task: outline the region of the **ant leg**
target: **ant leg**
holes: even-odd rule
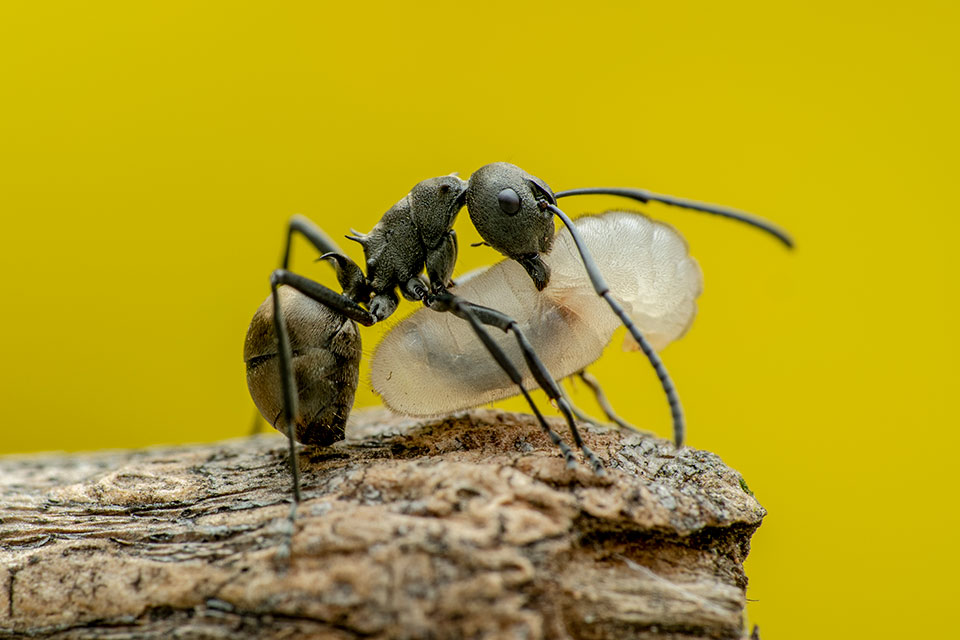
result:
[[[271,273],[270,280],[274,327],[278,342],[278,349],[281,384],[284,399],[283,413],[287,428],[287,435],[289,443],[289,461],[292,475],[294,499],[288,521],[288,538],[283,555],[288,555],[290,542],[292,537],[297,505],[301,502],[300,476],[294,427],[297,413],[298,396],[292,363],[293,354],[278,292],[280,285],[290,286],[310,298],[325,305],[349,318],[366,326],[376,323],[375,317],[350,299],[316,282],[283,269],[277,269]]]
[[[317,225],[303,215],[297,214],[292,216],[288,222],[280,268],[284,270],[288,269],[291,256],[292,243],[294,232],[302,235],[322,254],[342,254],[340,247]],[[263,424],[258,410],[254,409],[249,435],[255,435],[261,432]]]
[[[621,428],[630,431],[641,431],[641,430],[625,421],[617,415],[608,400],[597,378],[583,368],[577,375],[590,389],[594,394],[597,401],[607,418]]]
[[[576,444],[590,462],[596,474],[601,476],[605,474],[602,464],[595,454],[585,444],[576,426],[571,406],[556,381],[547,369],[537,354],[524,333],[514,319],[496,310],[471,303],[462,300],[462,304],[475,313],[481,322],[513,333],[516,339],[531,372],[539,385],[556,404],[566,419]]]
[[[528,403],[542,428],[551,440],[561,451],[565,459],[568,468],[576,468],[576,460],[571,450],[555,431],[551,429],[526,389],[523,387],[521,374],[503,350],[484,327],[468,303],[450,294],[444,293],[437,296],[427,296],[426,291],[422,290],[423,299],[433,310],[450,312],[459,317],[468,321],[471,327],[494,359],[519,389],[521,393]]]
[[[560,218],[570,232],[592,284],[597,294],[603,298],[613,310],[647,357],[654,369],[668,400],[672,416],[675,446],[679,448],[683,446],[685,431],[685,423],[682,407],[674,384],[660,358],[623,308],[613,297],[606,282],[573,222],[563,211],[553,204],[544,203],[543,207],[551,211]]]
[[[457,315],[470,320],[472,324],[476,321],[514,334],[530,370],[539,385],[556,404],[565,417],[576,444],[590,462],[597,475],[604,475],[603,465],[593,452],[585,445],[576,426],[571,407],[559,386],[539,358],[526,336],[513,319],[498,311],[468,302],[448,292],[434,296],[431,302],[439,300]]]
[[[609,429],[611,425],[600,421],[587,414],[572,402],[570,395],[562,385],[562,381],[558,381],[561,391],[569,404],[574,415],[580,422],[585,423],[597,428],[604,429]],[[564,379],[570,383],[571,388],[575,388],[576,382],[573,374]]]
[[[285,244],[280,267],[282,269],[288,269],[291,255],[293,233],[300,233],[322,254],[336,253],[343,254],[342,250],[320,227],[304,216],[298,214],[291,217],[288,224]]]
[[[560,385],[576,419],[583,423],[589,424],[594,427],[606,430],[610,429],[612,425],[608,422],[602,422],[586,413],[573,403],[565,389]],[[573,387],[575,382],[572,374],[565,379],[571,382],[571,387]]]
[[[298,214],[291,217],[288,226],[283,256],[281,262],[280,269],[288,270],[292,247],[292,239],[295,232],[304,236],[322,255],[316,260],[330,260],[336,272],[338,281],[343,289],[345,295],[355,300],[366,300],[371,293],[365,276],[361,268],[352,260],[344,254],[342,249],[318,226],[306,217]]]
[[[274,328],[277,335],[281,383],[284,400],[284,416],[287,427],[287,435],[290,442],[290,458],[294,484],[294,495],[296,503],[300,501],[299,472],[296,455],[294,426],[297,413],[297,390],[292,365],[292,354],[289,337],[278,293],[279,285],[287,285],[314,300],[365,326],[370,326],[376,323],[376,317],[349,298],[307,278],[283,269],[276,269],[270,276]]]

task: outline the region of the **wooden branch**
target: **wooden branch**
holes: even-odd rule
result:
[[[417,422],[380,411],[357,412],[347,440],[325,449],[301,449],[305,492],[287,557],[290,482],[283,438],[264,436],[205,445],[105,453],[0,459],[0,637],[91,638],[394,638],[741,638],[746,579],[741,566],[764,512],[738,475],[713,454],[686,448],[677,455],[668,442],[644,435],[586,428],[585,440],[608,465],[608,477],[598,479],[586,465],[571,471],[530,416],[485,410]]]

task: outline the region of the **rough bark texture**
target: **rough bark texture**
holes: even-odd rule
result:
[[[645,435],[585,428],[586,441],[608,465],[608,477],[595,477],[586,465],[571,471],[531,417],[480,409],[440,420],[412,421],[378,411],[357,413],[345,441],[328,448],[301,450],[305,492],[286,559],[290,484],[282,438],[259,437],[207,445],[92,454],[0,459],[0,637],[99,638],[358,638],[740,638],[746,581],[741,565],[764,512],[738,475],[713,454],[688,448],[676,454],[668,442]]]

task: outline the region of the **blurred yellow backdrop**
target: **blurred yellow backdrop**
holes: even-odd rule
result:
[[[558,189],[600,185],[636,186],[745,208],[792,230],[800,247],[792,255],[763,235],[727,221],[653,205],[646,210],[683,230],[706,275],[699,317],[689,335],[663,353],[688,412],[690,445],[716,452],[743,474],[771,514],[755,538],[750,561],[749,615],[768,638],[933,636],[948,620],[955,593],[957,512],[955,391],[958,382],[956,216],[958,26],[956,3],[924,2],[675,2],[338,4],[146,2],[132,3],[4,2],[0,7],[0,270],[4,364],[0,376],[4,415],[0,452],[95,449],[242,436],[252,415],[240,356],[244,331],[278,260],[285,221],[295,211],[309,215],[337,238],[351,226],[365,231],[418,180],[499,160],[513,161]],[[626,418],[667,436],[670,416],[654,375],[642,356],[613,349],[595,371]],[[462,215],[460,273],[498,258],[491,250],[467,247],[479,238]],[[332,276],[300,243],[294,267],[332,285]],[[565,206],[575,214],[624,205],[618,200],[578,198]],[[367,353],[382,334],[379,328],[363,333]],[[365,389],[357,404],[377,402]]]

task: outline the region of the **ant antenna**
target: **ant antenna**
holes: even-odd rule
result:
[[[740,221],[759,229],[775,237],[788,248],[794,248],[794,242],[790,235],[773,224],[745,212],[726,207],[673,196],[659,194],[641,189],[600,187],[564,190],[554,193],[556,198],[579,195],[609,195],[629,198],[646,204],[650,201],[658,202],[672,206],[708,213]]]
[[[541,200],[540,206],[553,212],[567,227],[580,254],[588,275],[596,292],[609,304],[641,348],[653,367],[660,381],[669,403],[673,422],[674,442],[677,448],[683,447],[685,424],[683,412],[674,384],[660,358],[623,308],[611,295],[609,287],[571,219],[554,204]]]

